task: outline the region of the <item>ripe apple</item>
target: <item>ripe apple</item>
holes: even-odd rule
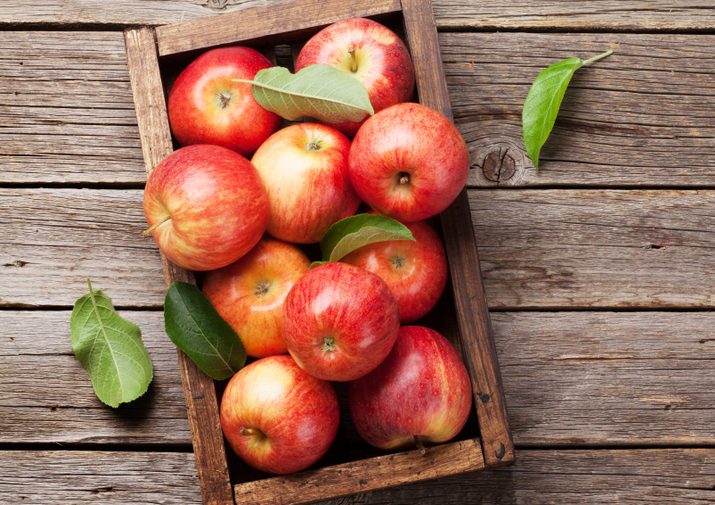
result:
[[[397,302],[401,321],[405,323],[415,321],[429,312],[438,301],[446,285],[448,269],[444,248],[438,235],[426,221],[407,224],[416,241],[398,240],[374,243],[357,250],[341,260],[375,273],[386,282]]]
[[[339,408],[335,391],[330,383],[315,378],[304,372],[288,355],[266,357],[254,362],[242,369],[231,378],[223,394],[220,410],[220,419],[223,432],[234,452],[248,464],[260,470],[276,474],[287,474],[307,468],[322,457],[328,449],[336,435],[339,422]]]
[[[377,113],[366,121],[356,135],[350,150],[349,164],[351,181],[359,197],[369,205],[380,212],[403,222],[413,222],[426,219],[443,211],[453,202],[466,183],[469,164],[469,154],[465,143],[455,126],[444,115],[422,105],[414,103],[400,103]]]
[[[296,71],[313,64],[328,64],[357,78],[365,87],[374,110],[378,111],[411,98],[414,86],[414,71],[411,59],[406,46],[394,32],[377,22],[363,18],[355,18],[337,22],[325,28],[312,37],[302,49],[296,61]],[[361,123],[354,122],[346,122],[335,126],[351,137],[358,129]]]
[[[233,82],[233,79],[252,79],[259,70],[273,66],[271,62],[259,52],[247,47],[234,46],[210,50],[202,54],[181,72],[170,91],[168,101],[168,115],[172,131],[181,145],[202,144],[213,144],[229,148],[249,157],[267,137],[278,128],[280,121],[279,116],[263,108],[253,99],[251,84]]]
[[[287,295],[297,280],[308,271],[310,261],[300,250],[290,244],[270,239],[263,239],[246,255],[234,263],[221,269],[208,272],[204,279],[203,286],[204,293],[224,320],[228,322],[240,337],[248,356],[261,357],[288,352],[282,334],[283,304]]]
[[[347,165],[350,143],[348,139],[333,127],[315,123],[302,123],[292,125],[275,133],[258,149],[252,160],[268,192],[270,211],[268,232],[276,238],[295,243],[309,243],[318,242],[334,222],[354,214],[360,202],[351,185]]]
[[[286,299],[284,307],[283,332],[289,352],[301,368],[310,374],[321,379],[336,381],[349,381],[359,378],[377,367],[387,355],[395,342],[399,327],[399,317],[397,305],[387,285],[376,275],[354,266],[343,263],[330,263],[312,269],[296,283]]]
[[[256,170],[248,160],[233,151],[222,147],[209,145],[196,145],[179,149],[168,156],[157,166],[148,179],[144,194],[144,209],[149,228],[162,252],[174,263],[186,269],[203,271],[216,269],[232,263],[252,249],[264,233],[268,220],[268,198]]]
[[[460,432],[467,420],[472,405],[472,391],[468,374],[458,354],[447,339],[437,332],[422,326],[408,326],[400,328],[397,342],[384,362],[368,375],[348,385],[348,402],[352,418],[361,437],[370,444],[381,449],[387,449],[448,441]]]

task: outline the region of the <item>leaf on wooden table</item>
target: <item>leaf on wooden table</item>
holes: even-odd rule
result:
[[[316,64],[304,68],[294,74],[284,67],[273,67],[261,70],[255,75],[254,80],[235,79],[236,82],[251,83],[254,98],[264,108],[275,113],[288,120],[295,120],[305,117],[310,117],[323,122],[336,123],[349,121],[357,122],[374,113],[367,91],[357,78],[326,64]]]
[[[592,63],[610,55],[614,51],[608,51],[585,61],[575,57],[568,58],[553,64],[541,71],[531,86],[524,103],[522,115],[523,143],[529,156],[533,162],[535,169],[538,170],[540,151],[547,140],[552,130],[559,112],[561,104],[569,84],[575,72],[581,67]]]
[[[230,377],[244,366],[246,359],[246,353],[240,338],[228,323],[222,319],[206,297],[196,286],[181,282],[174,282],[167,291],[164,306],[165,331],[173,343],[180,349],[207,375],[216,380],[223,380]]]
[[[339,221],[332,225],[320,243],[323,261],[338,261],[352,252],[360,248],[373,243],[395,240],[415,240],[410,230],[400,222],[386,216],[377,214],[358,214]]]
[[[100,291],[94,291],[88,279],[89,293],[78,299],[74,306],[70,321],[72,349],[75,355],[89,375],[95,393],[102,402],[116,409],[120,404],[133,401],[146,393],[153,378],[153,367],[147,351],[142,341],[140,328],[119,316],[112,304],[111,299]]]

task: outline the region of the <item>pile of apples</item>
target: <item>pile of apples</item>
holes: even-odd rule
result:
[[[238,456],[260,470],[281,475],[309,467],[326,453],[338,430],[339,406],[332,381],[347,382],[349,412],[359,434],[372,446],[389,449],[447,441],[461,432],[471,408],[471,385],[465,368],[452,344],[437,332],[422,326],[400,326],[418,320],[433,308],[445,288],[448,273],[445,252],[437,232],[425,221],[448,207],[465,185],[469,163],[467,147],[453,124],[444,115],[410,100],[414,90],[414,69],[407,49],[396,33],[369,19],[349,19],[326,27],[307,42],[297,59],[296,70],[317,63],[329,64],[354,76],[364,85],[376,113],[361,123],[321,124],[307,121],[281,128],[281,118],[259,106],[252,96],[251,85],[233,79],[249,79],[272,62],[249,47],[218,47],[199,56],[180,74],[169,93],[168,109],[171,128],[181,147],[156,166],[146,185],[144,206],[149,228],[163,253],[174,263],[189,270],[206,271],[202,289],[221,316],[236,330],[249,356],[257,359],[238,372],[227,384],[219,412],[225,437]],[[416,239],[372,243],[335,262],[313,267],[301,244],[318,243],[333,223],[356,213],[362,202],[373,211],[404,222]]]

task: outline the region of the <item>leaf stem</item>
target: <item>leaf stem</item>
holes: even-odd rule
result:
[[[582,65],[585,66],[589,65],[593,63],[609,56],[613,54],[613,50],[609,50],[605,52],[588,59],[584,61]]]

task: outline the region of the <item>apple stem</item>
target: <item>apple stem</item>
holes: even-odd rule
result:
[[[357,71],[357,59],[355,55],[355,49],[356,48],[352,47],[349,49],[350,59],[351,57],[350,64],[350,69],[352,73],[356,73]]]
[[[256,435],[258,434],[258,430],[251,428],[241,427],[239,431],[241,435],[246,436],[251,436]]]
[[[416,446],[420,451],[423,456],[425,455],[427,451],[426,448],[420,439],[419,436],[415,435],[414,434],[413,439],[414,441]]]
[[[165,217],[165,218],[149,227],[149,228],[143,231],[142,234],[145,237],[149,237],[156,228],[162,224],[170,220],[171,220],[171,216],[170,216]]]

